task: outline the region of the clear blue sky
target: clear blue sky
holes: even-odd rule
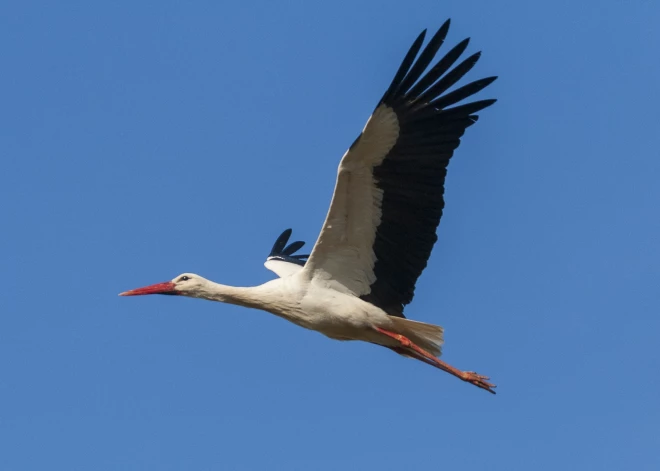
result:
[[[0,470],[403,470],[660,470],[660,214],[660,3],[653,1],[479,1],[258,2],[4,2],[0,8],[0,287]],[[439,240],[407,315],[446,327],[445,361],[490,375],[499,387],[495,397],[429,367],[368,344],[335,342],[264,313],[220,304],[168,297],[120,298],[116,293],[192,271],[225,284],[254,285],[274,277],[261,265],[279,231],[293,226],[294,236],[313,244],[328,206],[339,158],[357,135],[416,35],[424,28],[434,29],[451,17],[450,44],[471,35],[470,51],[485,51],[470,77],[501,76],[482,96],[499,99],[468,132],[450,167]]]

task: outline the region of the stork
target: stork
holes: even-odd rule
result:
[[[159,294],[188,296],[264,310],[298,325],[337,340],[360,340],[388,348],[401,355],[424,362],[494,394],[489,378],[470,371],[462,371],[439,359],[443,342],[443,327],[406,319],[402,310],[412,301],[417,280],[426,266],[437,237],[436,233],[444,208],[444,183],[448,164],[466,129],[478,120],[477,112],[493,104],[497,100],[487,99],[458,104],[492,83],[497,77],[487,77],[448,91],[474,66],[481,54],[477,52],[453,67],[468,45],[469,38],[458,43],[426,72],[444,41],[451,23],[447,20],[422,50],[426,29],[417,37],[361,133],[341,159],[331,204],[321,231],[309,257],[294,255],[302,242],[286,245],[292,231],[286,230],[276,242],[265,264],[280,277],[255,287],[235,287],[218,284],[193,273],[184,273],[168,281],[124,292],[120,296]]]

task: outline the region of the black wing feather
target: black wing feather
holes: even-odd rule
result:
[[[281,254],[287,243],[292,233],[292,229],[288,228],[280,234],[276,240],[270,252],[269,256],[277,255]]]
[[[378,306],[391,315],[403,317],[403,307],[412,301],[416,282],[426,265],[437,237],[436,231],[444,209],[444,184],[448,164],[466,129],[479,119],[475,113],[493,104],[497,100],[483,100],[447,108],[480,91],[494,81],[497,77],[489,77],[472,82],[444,95],[441,95],[459,81],[478,61],[480,53],[474,54],[451,69],[467,47],[469,39],[463,40],[436,63],[425,75],[421,76],[444,41],[449,25],[448,20],[434,36],[415,62],[424,37],[424,32],[414,42],[390,86],[379,103],[394,109],[399,121],[400,134],[396,143],[381,164],[373,169],[376,184],[383,192],[380,223],[377,228],[373,249],[377,259],[374,268],[376,280],[362,299]]]
[[[279,260],[303,266],[309,256],[308,254],[303,255],[299,254],[294,256],[294,253],[304,246],[306,242],[300,241],[295,241],[288,245],[287,243],[292,233],[292,229],[285,229],[276,240],[267,259],[268,260]]]
[[[390,99],[391,96],[396,93],[401,83],[409,72],[410,68],[414,61],[424,41],[426,30],[424,30],[416,39],[406,55],[385,94],[381,100],[382,103]]]
[[[428,88],[432,85],[451,67],[464,51],[469,43],[470,38],[466,38],[449,51],[412,89],[410,89],[407,95],[410,97],[417,97]]]
[[[427,103],[447,90],[465,75],[477,62],[482,52],[478,52],[467,58],[439,80],[415,101]]]
[[[282,254],[289,255],[290,255],[297,251],[305,245],[305,242],[301,241],[297,241],[290,244],[282,250]]]
[[[450,21],[449,18],[440,28],[429,42],[402,82],[397,89],[407,90],[418,80],[429,65],[444,42],[449,29]]]

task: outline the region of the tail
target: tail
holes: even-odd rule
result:
[[[439,358],[442,352],[442,346],[444,342],[443,335],[443,328],[439,326],[397,317],[391,317],[396,333],[403,335],[409,339],[418,346]]]

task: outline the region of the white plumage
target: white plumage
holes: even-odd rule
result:
[[[344,155],[339,165],[336,185],[329,211],[320,234],[305,269],[307,276],[319,280],[323,280],[333,289],[356,296],[368,294],[372,283],[376,280],[374,270],[376,258],[373,248],[377,229],[382,217],[383,190],[378,187],[373,174],[373,168],[380,165],[395,144],[399,135],[399,123],[396,115],[390,107],[380,104],[371,116],[358,140]]]
[[[460,105],[458,103],[485,88],[495,77],[478,80],[448,92],[477,62],[480,52],[453,66],[468,45],[468,39],[461,42],[429,68],[448,31],[447,20],[420,53],[426,31],[416,39],[383,97],[379,102],[360,135],[341,159],[334,194],[325,222],[309,257],[295,254],[303,242],[287,243],[292,231],[287,230],[278,238],[264,266],[281,277],[257,287],[239,288],[217,284],[194,274],[183,274],[170,281],[121,293],[125,296],[147,294],[176,294],[235,304],[265,310],[301,326],[340,340],[362,340],[387,347],[402,355],[415,358],[452,374],[483,389],[494,392],[487,377],[459,370],[438,359],[443,341],[442,327],[405,319],[403,309],[413,298],[416,281],[425,267],[436,239],[436,231],[444,206],[444,182],[448,163],[465,130],[477,120],[476,112],[493,104],[495,100],[482,100]]]

